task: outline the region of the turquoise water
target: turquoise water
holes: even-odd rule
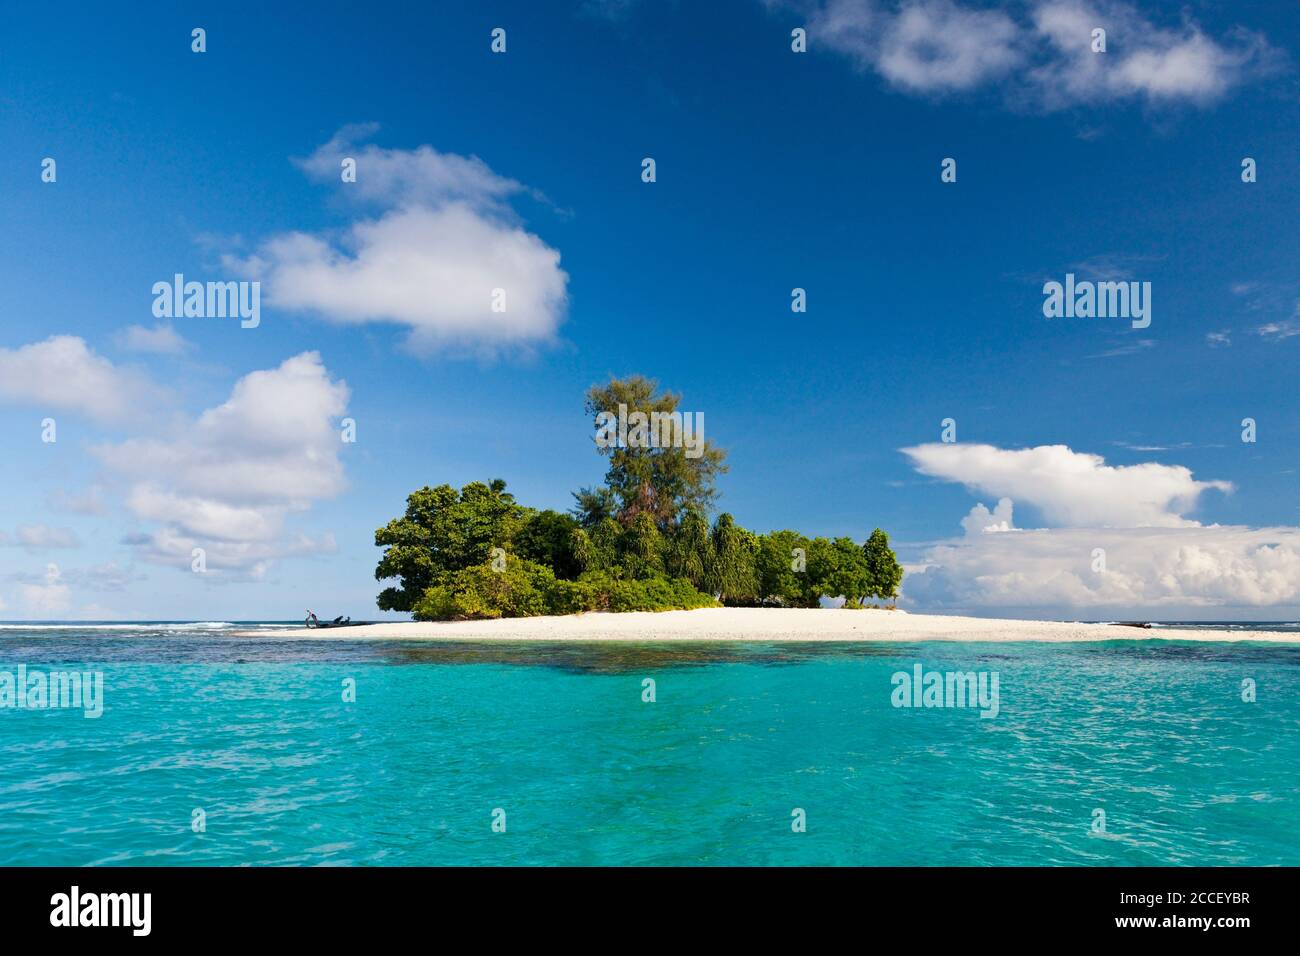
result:
[[[27,668],[99,669],[104,673],[104,715],[88,720],[77,710],[0,709],[0,864],[866,864],[871,865],[1146,864],[1300,865],[1300,649],[1282,646],[1174,643],[663,646],[310,643],[233,639],[220,628],[0,629],[0,671]],[[902,709],[891,706],[892,673],[924,668],[999,673],[999,714],[983,720],[973,708]],[[1242,678],[1255,680],[1258,700],[1242,702]],[[792,832],[793,809],[806,811],[807,832]],[[642,680],[655,679],[656,702],[642,702]],[[206,832],[191,831],[194,809],[206,813]],[[1098,807],[1106,814],[1106,833],[1091,832]],[[505,833],[491,829],[496,808],[505,810]],[[356,682],[356,702],[341,699],[347,678]]]

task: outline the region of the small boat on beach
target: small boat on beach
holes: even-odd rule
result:
[[[361,626],[374,623],[365,621],[352,621],[350,617],[341,615],[329,621],[320,621],[312,611],[308,610],[304,624],[309,629],[329,629],[356,626]]]

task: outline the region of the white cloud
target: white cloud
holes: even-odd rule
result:
[[[54,527],[43,524],[32,524],[19,527],[12,538],[0,532],[0,543],[24,548],[30,551],[50,549],[69,549],[81,547],[81,543],[74,531],[65,527]]]
[[[208,410],[169,439],[137,438],[95,449],[105,464],[131,482],[125,503],[138,519],[159,525],[154,531],[128,538],[146,561],[190,568],[193,547],[204,548],[208,570],[260,576],[274,559],[334,549],[332,537],[314,539],[285,530],[286,517],[341,492],[345,485],[337,420],[345,411],[350,392],[344,382],[331,380],[317,353],[309,352],[288,359],[277,368],[252,372],[237,382],[227,402]]]
[[[508,199],[529,190],[517,181],[494,173],[480,158],[440,152],[427,145],[408,150],[383,148],[363,141],[378,132],[378,123],[347,125],[309,156],[294,162],[315,181],[332,184],[339,183],[348,198],[369,202],[385,207],[413,205],[435,207],[456,203],[508,213]],[[357,182],[342,184],[340,178],[343,158],[356,159]]]
[[[969,89],[1008,71],[1023,58],[1016,48],[1017,26],[1006,14],[997,11],[966,9],[948,0],[917,0],[894,11],[873,0],[828,0],[809,9],[808,33],[812,41],[849,57],[859,69],[874,69],[895,85],[914,92],[929,93]]]
[[[896,5],[874,0],[791,0],[786,4],[807,13],[811,50],[820,45],[850,57],[859,68],[874,70],[896,87],[922,95],[959,92],[1005,82],[1009,99],[1048,109],[1131,99],[1153,104],[1179,101],[1205,105],[1276,63],[1279,55],[1262,36],[1238,29],[1220,40],[1207,36],[1197,24],[1185,18],[1177,27],[1156,26],[1130,5],[1109,0],[1041,0],[1027,4],[1022,15],[946,0],[904,0]],[[1091,47],[1094,27],[1107,30],[1107,52],[1095,54]]]
[[[1178,608],[1295,606],[1300,603],[1300,528],[1253,528],[1215,525],[1172,528],[1080,528],[1024,530],[1013,534],[986,534],[954,540],[927,550],[924,570],[905,577],[904,594],[915,605],[933,608],[1124,608]],[[1094,571],[1096,549],[1104,550],[1105,571]]]
[[[1141,353],[1154,347],[1156,343],[1150,339],[1137,339],[1124,342],[1102,352],[1086,356],[1090,359],[1095,359],[1121,357]]]
[[[177,333],[171,323],[161,322],[151,328],[139,325],[131,325],[118,334],[118,343],[121,348],[132,351],[154,354],[180,355],[189,350],[191,344]]]
[[[1017,26],[1005,14],[997,11],[965,9],[947,0],[921,0],[903,6],[896,15],[888,19],[873,64],[885,78],[895,85],[918,92],[952,91],[969,89],[1004,74],[1020,61],[1021,55],[1014,47]]]
[[[119,423],[155,414],[165,394],[136,371],[121,368],[90,350],[84,340],[75,336],[57,335],[43,341],[13,349],[0,349],[0,399],[49,411],[71,411],[101,422]]]
[[[298,165],[314,178],[335,184],[348,198],[380,208],[378,214],[354,221],[341,235],[292,232],[266,239],[248,258],[226,257],[227,266],[263,282],[269,301],[282,308],[308,310],[339,323],[389,322],[409,328],[409,345],[421,351],[449,345],[491,351],[507,346],[536,344],[552,340],[567,307],[567,274],[559,268],[560,253],[520,226],[507,201],[526,190],[519,182],[496,174],[478,158],[439,153],[426,145],[413,150],[391,150],[353,142],[375,127],[348,127]],[[342,159],[356,159],[356,183],[340,182]],[[505,290],[505,312],[492,311],[496,289]]]
[[[142,575],[135,574],[131,569],[122,567],[115,561],[109,561],[102,564],[81,568],[65,569],[61,577],[74,587],[103,591],[123,591],[131,581],[144,579]],[[102,615],[87,614],[87,616],[108,616]]]
[[[128,536],[123,542],[134,547],[139,558],[150,563],[192,571],[195,548],[202,548],[207,572],[205,578],[215,582],[230,580],[262,580],[276,562],[295,557],[309,557],[336,552],[337,546],[333,534],[328,532],[315,537],[300,533],[285,532],[274,541],[245,541],[198,536],[174,524],[168,524],[151,533]]]
[[[54,489],[48,497],[49,506],[56,510],[75,514],[99,516],[107,514],[109,510],[103,496],[103,489],[98,485],[92,485],[82,493],[71,493],[63,489]]]
[[[1082,616],[1103,616],[1110,610],[1164,609],[1164,617],[1186,616],[1204,608],[1300,606],[1300,527],[1203,526],[1185,517],[1206,489],[1229,490],[1227,482],[1197,482],[1187,468],[1149,463],[1131,466],[1108,466],[1100,456],[1075,452],[1063,445],[1011,450],[984,445],[949,445],[904,449],[919,471],[987,493],[1005,494],[992,511],[978,503],[961,522],[965,535],[931,547],[904,581],[904,599],[916,606],[939,609],[1073,608]],[[1054,528],[1014,529],[1013,508],[1021,503],[1036,508]]]
[[[1053,54],[1030,74],[1048,106],[1142,97],[1151,102],[1179,100],[1201,103],[1213,101],[1241,82],[1252,65],[1261,65],[1272,56],[1264,39],[1238,31],[1230,41],[1217,42],[1206,36],[1195,23],[1188,21],[1175,30],[1156,27],[1127,4],[1076,0],[1052,0],[1036,5],[1031,14],[1036,37],[1050,46]],[[1107,33],[1107,53],[1094,53],[1091,48],[1091,30],[1102,27]]]
[[[1184,526],[1195,523],[1181,516],[1195,508],[1200,495],[1207,490],[1232,491],[1229,481],[1196,481],[1187,467],[1147,463],[1129,466],[1110,466],[1099,455],[1076,452],[1061,444],[1014,450],[980,444],[932,443],[903,450],[920,473],[966,485],[972,489],[1036,507],[1050,525],[1103,527]]]
[[[1010,498],[1000,498],[992,512],[982,503],[976,504],[961,524],[966,534],[971,535],[1006,532],[1014,530],[1013,503]]]
[[[70,605],[70,589],[63,583],[60,569],[57,564],[51,563],[46,566],[45,573],[40,583],[31,583],[22,585],[21,590],[26,611],[29,616],[34,619],[54,618],[67,611]]]
[[[1293,319],[1287,319],[1261,325],[1257,330],[1258,334],[1265,338],[1276,340],[1282,340],[1300,335],[1300,321]]]

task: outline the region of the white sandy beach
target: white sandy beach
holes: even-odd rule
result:
[[[1161,627],[1142,629],[1128,626],[912,614],[900,611],[823,609],[709,608],[685,611],[605,613],[458,622],[394,622],[329,629],[300,628],[238,632],[241,637],[305,639],[579,641],[772,641],[793,642],[834,641],[1017,641],[1078,642],[1116,640],[1264,641],[1278,643],[1300,643],[1300,634],[1257,631],[1220,631],[1186,630]]]

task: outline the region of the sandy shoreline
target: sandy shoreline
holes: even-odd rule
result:
[[[357,640],[662,641],[776,641],[787,642],[912,641],[1074,642],[1157,639],[1214,642],[1263,641],[1277,643],[1300,643],[1300,634],[1257,631],[1208,631],[1162,628],[1140,629],[1126,626],[912,614],[877,610],[738,608],[708,608],[695,610],[646,613],[590,613],[578,615],[461,622],[394,622],[335,629],[269,629],[237,632],[237,636],[268,639]]]

